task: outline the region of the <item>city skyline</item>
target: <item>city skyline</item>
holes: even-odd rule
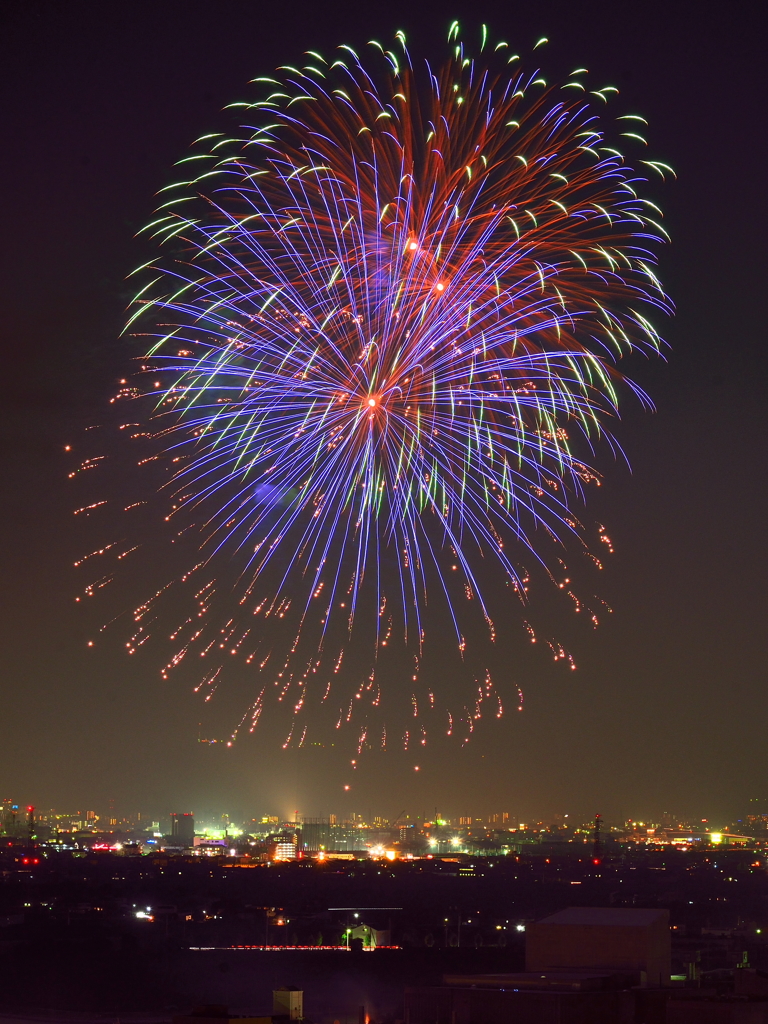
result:
[[[419,813],[415,808],[405,808],[396,816],[387,816],[375,810],[362,811],[351,809],[338,813],[317,808],[295,809],[283,814],[266,799],[244,811],[199,809],[186,805],[147,810],[119,808],[111,800],[106,808],[73,809],[49,808],[16,802],[7,796],[0,806],[0,828],[11,834],[26,834],[30,822],[43,823],[64,831],[81,830],[99,832],[144,832],[171,836],[180,828],[201,834],[211,831],[268,831],[292,826],[319,825],[369,829],[407,827],[422,830],[437,826],[469,831],[475,829],[509,831],[592,833],[596,822],[609,831],[625,832],[629,829],[654,831],[685,829],[706,833],[722,829],[733,832],[741,828],[758,836],[768,828],[768,799],[751,798],[740,811],[718,818],[703,817],[699,814],[681,814],[666,810],[649,815],[606,816],[600,813],[558,812],[524,814],[511,810],[496,809],[486,812],[470,807],[423,810]],[[187,826],[176,824],[183,819],[189,821]]]

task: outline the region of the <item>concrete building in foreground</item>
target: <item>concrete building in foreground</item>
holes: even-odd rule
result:
[[[445,976],[442,986],[405,989],[405,1024],[497,1024],[501,1021],[519,1024],[665,1024],[670,979],[671,955],[668,911],[612,908],[569,908],[526,927],[526,973],[510,974]]]
[[[569,908],[528,926],[526,933],[526,972],[602,970],[637,974],[641,985],[656,988],[669,985],[671,970],[671,943],[669,925],[669,911],[665,909],[637,909],[576,907]]]

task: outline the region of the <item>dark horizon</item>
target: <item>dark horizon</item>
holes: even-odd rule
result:
[[[755,6],[646,5],[641,16],[630,5],[544,3],[520,13],[488,0],[449,9],[436,4],[295,4],[290,11],[239,0],[63,6],[41,0],[5,8],[0,16],[9,157],[2,169],[6,202],[4,356],[2,524],[4,728],[1,793],[41,807],[153,809],[275,813],[412,813],[553,815],[658,817],[663,811],[718,820],[736,819],[767,793],[757,772],[768,714],[765,661],[766,352],[760,302],[764,263],[762,24]],[[418,752],[372,752],[352,769],[348,746],[284,751],[266,716],[258,732],[230,749],[199,743],[201,707],[185,687],[159,680],[160,655],[134,665],[115,643],[94,653],[85,647],[93,622],[76,604],[72,562],[86,550],[71,513],[75,503],[64,446],[82,444],[86,426],[101,421],[130,354],[119,337],[131,288],[124,278],[154,251],[134,233],[151,218],[156,198],[193,140],[228,123],[222,107],[248,94],[248,82],[307,51],[389,37],[403,27],[412,48],[440,54],[453,16],[468,27],[483,22],[528,52],[538,38],[548,36],[547,66],[564,76],[580,65],[621,88],[622,110],[648,117],[649,154],[674,166],[678,180],[652,186],[673,242],[661,253],[661,276],[678,314],[656,324],[670,344],[666,362],[633,361],[632,374],[657,405],[652,415],[627,402],[616,431],[633,469],[600,455],[605,484],[586,506],[585,519],[606,524],[617,551],[608,561],[599,594],[614,610],[594,634],[581,629],[570,642],[579,670],[567,673],[543,655],[522,665],[525,711],[488,724],[466,749],[438,740]]]

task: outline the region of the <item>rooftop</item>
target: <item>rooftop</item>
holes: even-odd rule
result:
[[[664,909],[604,908],[582,907],[571,907],[538,921],[537,924],[560,925],[614,927],[646,927],[668,916],[668,911]]]

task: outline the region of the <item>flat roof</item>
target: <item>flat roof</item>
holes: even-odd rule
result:
[[[492,974],[447,974],[443,976],[443,984],[449,986],[465,986],[497,988],[518,983],[545,980],[570,983],[588,980],[611,978],[623,972],[612,969],[586,970],[572,971],[554,970]]]
[[[646,927],[667,917],[668,911],[664,909],[604,908],[582,907],[571,907],[540,920],[535,924],[613,927]]]

